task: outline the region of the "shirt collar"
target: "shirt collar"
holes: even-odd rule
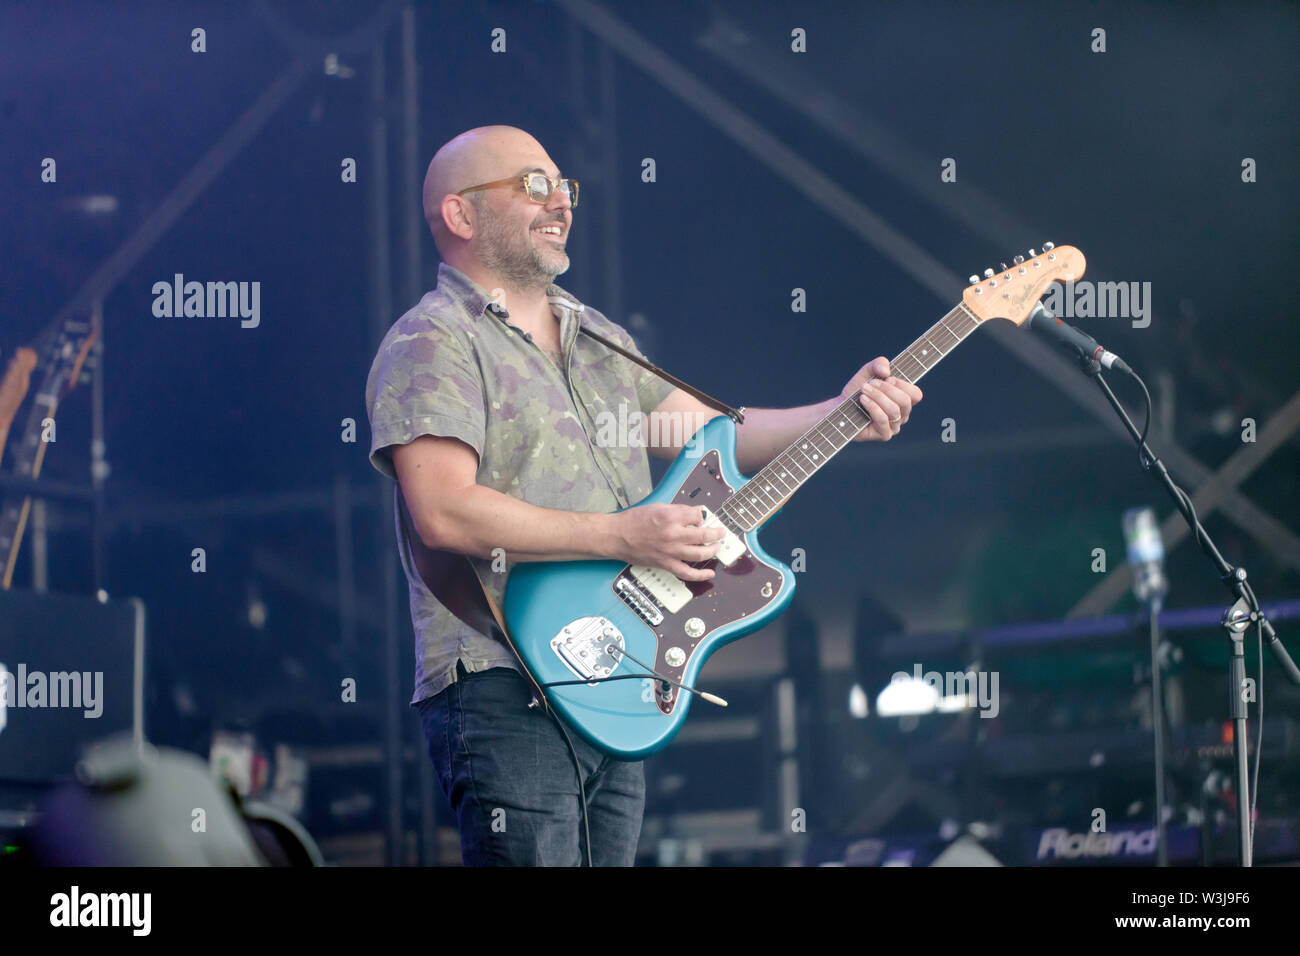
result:
[[[439,266],[438,275],[438,287],[444,289],[466,309],[473,318],[481,318],[493,300],[492,296],[481,286],[462,272],[443,261]],[[585,305],[573,295],[557,285],[551,283],[546,290],[546,296],[549,303],[579,314],[584,313]]]

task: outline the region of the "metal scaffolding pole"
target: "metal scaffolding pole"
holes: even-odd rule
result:
[[[392,526],[382,519],[374,526],[376,554],[380,555],[380,585],[384,598],[384,734],[385,852],[387,865],[399,865],[402,860],[403,833],[402,808],[402,739],[400,663],[402,648],[395,616],[397,579]],[[370,321],[372,342],[377,346],[392,322],[392,283],[388,160],[388,128],[385,77],[384,38],[376,37],[371,53],[370,194],[371,216],[370,295]],[[374,491],[381,516],[391,508],[392,490],[390,482],[376,475]]]
[[[425,230],[421,209],[414,200],[422,194],[419,135],[419,72],[416,51],[416,18],[413,4],[407,4],[402,11],[401,32],[403,84],[403,193],[405,260],[403,309],[414,306],[422,294],[422,240]],[[416,741],[416,775],[419,798],[418,841],[418,863],[431,866],[437,862],[436,820],[434,815],[435,785],[431,761],[424,757],[421,739]]]

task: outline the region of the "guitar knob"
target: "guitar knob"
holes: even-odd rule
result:
[[[973,273],[969,278],[969,283],[973,285],[978,283],[980,280],[979,276]]]
[[[990,268],[986,268],[983,274],[984,278],[992,278],[995,272]]]
[[[1045,242],[1042,247],[1045,252],[1052,250],[1054,247],[1054,243],[1050,242]]]

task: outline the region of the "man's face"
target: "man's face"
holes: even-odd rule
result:
[[[569,259],[565,247],[572,220],[570,201],[558,190],[554,190],[544,205],[530,200],[521,184],[471,193],[479,217],[475,236],[478,254],[483,264],[509,285],[519,289],[544,287],[569,268]],[[551,166],[517,170],[521,177],[525,171],[541,171],[558,182],[558,170]]]

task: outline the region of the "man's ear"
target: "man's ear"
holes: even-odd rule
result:
[[[464,197],[450,194],[444,197],[440,209],[443,224],[449,233],[467,241],[473,236],[475,226],[473,205]]]

